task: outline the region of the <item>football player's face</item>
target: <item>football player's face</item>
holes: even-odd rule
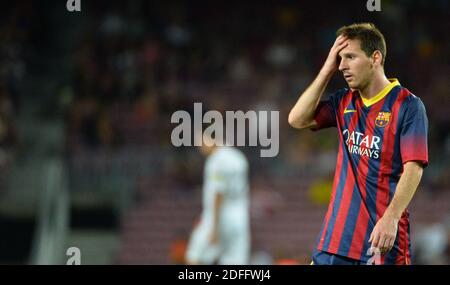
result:
[[[339,65],[339,69],[343,74],[344,78],[348,84],[350,88],[355,89],[364,89],[368,84],[373,76],[374,70],[371,58],[367,56],[360,46],[360,41],[356,39],[348,40],[348,46],[341,50],[339,54],[341,60]]]

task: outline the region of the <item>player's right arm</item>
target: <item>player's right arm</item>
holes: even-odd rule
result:
[[[348,45],[347,38],[343,36],[339,36],[333,45],[324,64],[316,78],[306,90],[302,94],[290,112],[288,120],[291,126],[298,129],[313,128],[317,126],[317,123],[314,118],[315,111],[326,88],[331,78],[338,68],[339,64],[339,52]]]

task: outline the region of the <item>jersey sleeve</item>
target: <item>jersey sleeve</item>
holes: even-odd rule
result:
[[[327,99],[320,101],[316,109],[315,113],[314,118],[317,123],[316,127],[311,129],[314,131],[326,128],[333,127],[337,126],[336,118],[336,114],[338,109],[339,103],[343,96],[347,93],[347,89],[342,89],[330,95]]]
[[[424,167],[428,165],[428,146],[427,142],[428,132],[428,121],[425,106],[419,98],[414,96],[412,100],[409,102],[405,111],[403,122],[400,135],[400,146],[402,161],[403,164],[409,161],[416,161],[421,162]]]

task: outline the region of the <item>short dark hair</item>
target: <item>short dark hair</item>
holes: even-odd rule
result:
[[[360,40],[361,48],[369,58],[373,53],[374,51],[379,50],[382,55],[382,60],[381,64],[384,65],[385,60],[387,51],[386,50],[386,44],[385,39],[383,35],[373,23],[355,23],[350,25],[341,27],[336,32],[337,36],[343,35],[350,39],[356,39]]]

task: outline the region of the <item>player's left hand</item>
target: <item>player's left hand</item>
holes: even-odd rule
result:
[[[398,220],[388,215],[383,215],[376,224],[370,236],[369,241],[372,245],[372,247],[378,248],[383,256],[385,254],[390,250],[391,250],[394,244],[396,238],[398,226]]]

